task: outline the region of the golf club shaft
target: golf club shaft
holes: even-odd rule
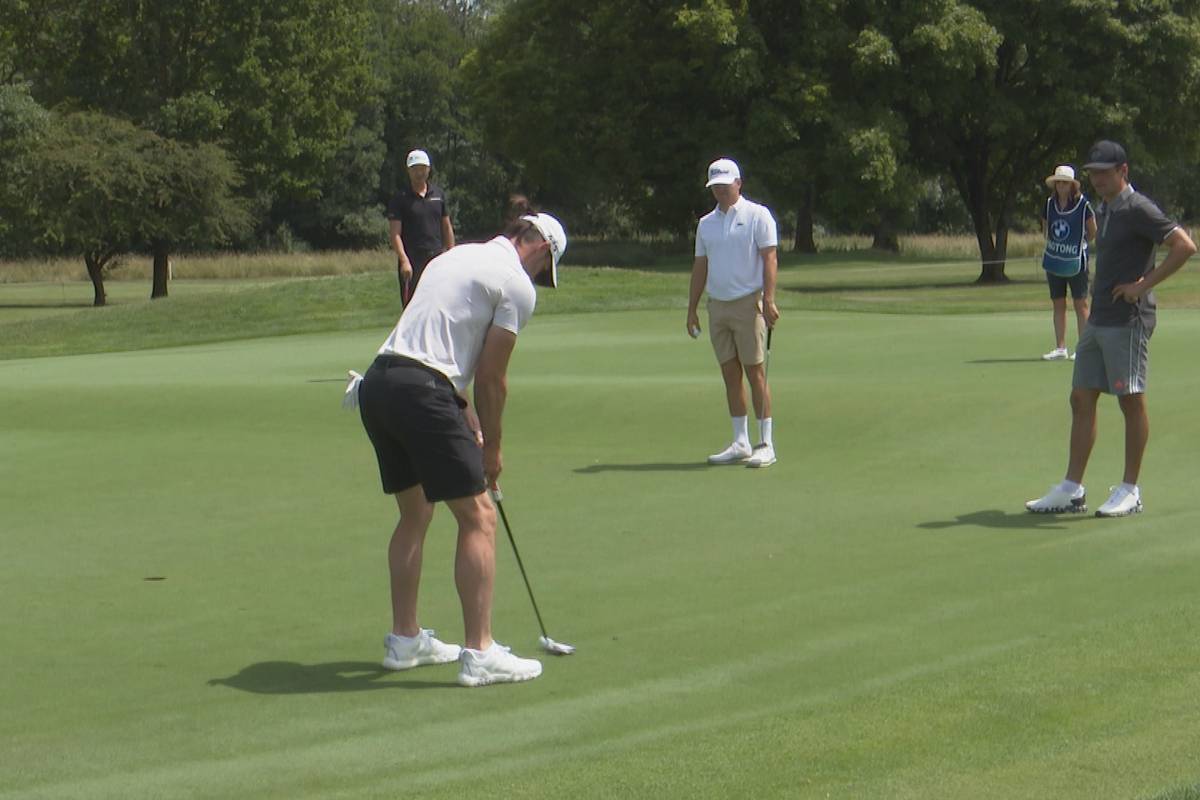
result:
[[[548,636],[529,581],[505,512],[498,493],[493,493],[492,498],[498,510],[516,559],[543,637],[548,639]]]
[[[764,366],[764,384],[768,376],[771,350],[771,342],[773,331],[773,327],[769,326],[767,330],[766,341],[765,361]]]

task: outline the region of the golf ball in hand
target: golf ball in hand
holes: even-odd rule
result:
[[[698,338],[701,332],[700,326],[692,326],[689,328],[689,332],[692,338]]]

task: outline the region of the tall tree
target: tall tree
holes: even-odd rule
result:
[[[1039,175],[1055,163],[1076,161],[1095,137],[1115,136],[1156,149],[1187,147],[1195,142],[1200,44],[1196,1],[1144,3],[1080,0],[1069,3],[1048,3],[1037,0],[897,0],[873,19],[881,42],[894,52],[904,89],[895,93],[895,106],[907,122],[912,152],[925,164],[949,175],[970,212],[981,255],[980,283],[1004,281],[1008,236],[1019,204],[1032,203]]]
[[[30,231],[40,245],[49,251],[82,254],[94,291],[94,306],[106,305],[105,273],[116,257],[139,247],[152,247],[156,256],[156,296],[165,296],[165,254],[160,276],[157,256],[175,244],[213,245],[223,243],[241,231],[249,221],[243,203],[232,197],[237,175],[230,158],[215,145],[176,143],[121,120],[93,112],[79,112],[53,119],[38,144],[23,157],[28,160],[17,187],[26,204]]]
[[[30,220],[29,209],[21,188],[27,179],[32,168],[29,155],[37,147],[49,124],[49,113],[33,100],[25,84],[0,84],[0,253],[25,252],[32,243],[29,236]]]
[[[746,110],[754,88],[761,84],[760,47],[743,9],[716,0],[637,3],[626,0],[601,0],[581,5],[545,0],[513,0],[495,19],[486,36],[464,65],[474,107],[496,149],[513,157],[533,194],[582,216],[590,203],[618,202],[628,209],[642,230],[688,231],[707,200],[697,186],[706,164],[717,155],[743,156]]]
[[[365,0],[181,0],[165,3],[148,0],[97,0],[86,5],[63,0],[24,0],[0,10],[0,27],[14,30],[23,64],[38,99],[49,107],[59,104],[121,116],[173,139],[221,143],[237,159],[245,178],[245,191],[264,206],[315,195],[324,169],[342,145],[367,92],[368,56],[363,45],[369,18]]]

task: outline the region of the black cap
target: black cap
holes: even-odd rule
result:
[[[1109,140],[1100,140],[1093,145],[1089,151],[1084,168],[1089,169],[1108,169],[1128,162],[1125,150],[1119,143]]]

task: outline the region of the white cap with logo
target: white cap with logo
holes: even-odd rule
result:
[[[429,156],[424,150],[414,149],[408,154],[406,162],[406,167],[412,167],[418,165],[432,166]]]
[[[535,283],[553,288],[557,288],[557,265],[567,246],[567,239],[565,231],[561,223],[553,216],[544,212],[526,215],[520,219],[530,222],[538,231],[550,246],[551,262],[550,270],[541,272],[535,279]]]
[[[737,164],[730,159],[722,158],[711,163],[708,169],[708,182],[705,184],[706,188],[716,185],[725,185],[732,184],[736,180],[740,180],[740,171]]]

